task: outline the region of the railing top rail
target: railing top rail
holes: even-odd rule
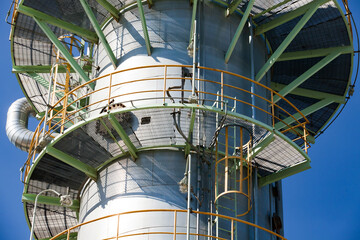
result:
[[[132,214],[140,213],[157,212],[162,212],[183,213],[187,213],[187,210],[183,209],[148,209],[144,210],[137,210],[124,212],[120,213],[112,214],[98,218],[82,223],[78,224],[59,233],[50,239],[50,240],[54,240],[63,235],[70,232],[71,231],[82,226],[109,218],[117,216]],[[192,213],[197,214],[211,216],[220,218],[245,224],[261,230],[280,238],[280,239],[285,240],[287,239],[283,237],[283,236],[265,228],[250,222],[236,218],[224,215],[206,212],[198,211],[192,211]],[[175,218],[178,215],[174,215]]]

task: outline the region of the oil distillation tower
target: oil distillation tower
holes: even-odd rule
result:
[[[316,137],[345,101],[351,85],[351,78],[354,52],[350,20],[343,12],[337,0],[189,0],[24,0],[13,2],[11,41],[13,69],[26,98],[14,102],[8,111],[7,132],[10,140],[18,147],[30,153],[22,169],[24,188],[22,198],[26,219],[34,231],[33,237],[37,239],[241,239],[284,239],[283,234],[281,179],[310,168],[310,160],[306,152]],[[74,200],[71,207],[61,206],[58,197],[50,193],[38,195],[42,190],[52,189],[62,194],[70,194]],[[26,123],[30,114],[36,114],[40,122],[34,133],[26,128]],[[38,199],[35,223],[31,222],[36,195]]]

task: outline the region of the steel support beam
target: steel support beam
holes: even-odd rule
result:
[[[250,159],[251,158],[253,158],[266,148],[269,144],[275,140],[275,136],[274,133],[272,133],[266,137],[258,144],[254,147],[251,153]]]
[[[79,200],[75,199],[74,198],[73,203],[72,205],[68,207],[66,206],[62,206],[60,202],[60,198],[59,197],[55,197],[49,196],[40,195],[39,194],[37,203],[39,204],[43,204],[55,206],[60,206],[69,208],[76,211],[79,210]],[[22,202],[26,202],[33,203],[35,202],[36,194],[24,193],[22,196]]]
[[[114,142],[115,143],[117,144],[122,153],[125,153],[124,149],[122,148],[118,142],[115,137],[111,132],[111,131],[106,124],[102,118],[99,118],[100,121],[103,126],[106,130],[109,135],[110,135]]]
[[[324,58],[314,65],[304,73],[290,83],[278,93],[284,97],[311,77],[340,55],[341,55],[342,51],[341,49],[337,49],[339,50],[333,52]],[[275,96],[274,97],[274,103],[278,102],[281,98],[277,95]]]
[[[19,65],[15,66],[15,64],[12,68],[12,72],[15,73],[27,73],[31,72],[38,73],[50,73],[52,68],[52,66],[50,65],[38,65],[40,66],[34,65]],[[58,73],[66,73],[67,71],[65,66],[64,65],[60,65],[59,67],[58,65]],[[87,72],[91,72],[91,66],[87,65],[86,65],[82,67],[83,70]],[[70,73],[75,73],[74,69],[72,68],[71,67]]]
[[[302,51],[290,52],[283,53],[278,59],[277,62],[304,59],[311,58],[324,57],[334,52],[340,51],[342,55],[343,54],[350,54],[354,52],[354,50],[352,46],[341,46],[339,47],[335,47],[318,49]]]
[[[282,54],[292,41],[297,35],[316,11],[320,5],[318,4],[313,8],[309,9],[288,35],[272,55],[260,70],[257,74],[255,78],[256,81],[259,82]]]
[[[300,7],[293,11],[280,16],[269,22],[261,25],[256,28],[255,31],[255,36],[259,35],[279,26],[302,15],[305,14],[311,10],[315,10],[321,5],[331,0],[315,0],[311,2],[301,7]]]
[[[29,16],[35,18],[39,19],[45,22],[63,29],[71,32],[81,37],[85,38],[89,41],[94,43],[98,43],[98,38],[95,32],[85,29],[71,23],[67,22],[55,17],[51,16],[39,11],[29,7],[20,4],[17,9],[19,12]]]
[[[334,100],[332,99],[324,99],[308,107],[301,111],[304,116],[307,116],[311,114],[324,107],[325,107],[334,102]],[[302,117],[300,113],[297,113],[292,116],[295,118],[289,117],[283,120],[285,122],[279,122],[275,124],[275,129],[279,130],[287,126],[286,124],[290,125],[291,124],[298,120],[302,119]]]
[[[243,1],[241,0],[233,0],[229,5],[227,9],[226,10],[226,17],[227,17],[235,11],[240,3]],[[248,0],[250,1],[252,0]]]
[[[65,153],[51,146],[50,146],[46,148],[46,153],[69,165],[75,168],[84,173],[89,177],[95,181],[96,181],[98,176],[97,171],[96,169]]]
[[[310,163],[310,161],[306,161],[297,165],[284,169],[270,175],[263,177],[259,179],[259,187],[262,187],[269,184],[280,180],[293,175],[301,172],[311,168]]]
[[[106,52],[115,70],[117,67],[117,60],[105,36],[101,29],[100,25],[99,25],[95,16],[93,12],[90,7],[86,1],[87,0],[80,0],[80,2],[91,23],[94,28],[96,33],[105,49]]]
[[[185,155],[186,157],[190,152],[191,147],[190,144],[191,142],[192,143],[193,136],[193,132],[195,120],[196,112],[195,114],[195,109],[192,109],[191,112],[190,124],[189,127],[188,138],[187,138],[190,143],[187,142],[186,141],[185,151],[184,149]]]
[[[189,46],[190,47],[192,43],[193,38],[194,36],[193,37],[194,28],[194,24],[196,17],[197,10],[198,0],[194,0],[193,5],[192,14],[190,31]],[[193,50],[196,51],[196,49]]]
[[[284,0],[284,1],[269,8],[253,16],[253,19],[255,19],[275,9],[283,5],[284,5],[289,2],[293,0]]]
[[[127,147],[130,154],[133,157],[134,161],[137,157],[137,149],[133,144],[123,128],[119,123],[117,119],[111,114],[108,115],[109,119],[109,120],[116,131],[124,142]]]
[[[230,44],[226,54],[225,57],[225,63],[228,63],[229,60],[236,45],[243,29],[247,21],[250,14],[252,8],[254,4],[255,0],[249,0],[247,8],[244,13],[233,38]]]
[[[106,0],[95,0],[103,7],[113,16],[116,21],[119,21],[120,17],[119,12],[115,7]]]
[[[151,54],[151,47],[148,33],[147,26],[146,22],[143,8],[141,0],[137,0],[138,9],[142,25],[143,32],[144,34],[144,38],[148,55],[150,56]]]
[[[334,95],[336,94],[331,94],[323,92],[316,91],[303,88],[296,88],[290,92],[292,93],[290,94],[295,95],[309,98],[320,99],[318,100],[327,99],[332,99],[337,103],[344,104],[345,102],[346,101],[344,96]],[[271,82],[270,87],[274,90],[279,92],[287,86],[289,85],[287,85],[273,82]]]
[[[76,72],[78,74],[79,74],[81,79],[85,81],[85,82],[90,81],[89,77],[86,75],[84,71],[69,52],[65,46],[62,43],[51,30],[47,23],[38,18],[34,17],[34,19],[39,26],[44,32],[50,40],[57,48],[68,62],[71,66]],[[94,88],[93,83],[90,87]]]

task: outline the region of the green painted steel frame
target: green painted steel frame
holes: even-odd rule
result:
[[[192,16],[191,21],[190,31],[189,44],[189,48],[191,45],[193,40],[194,24],[196,17],[197,10],[198,0],[194,0],[193,3]]]
[[[225,63],[228,63],[229,60],[236,45],[243,29],[247,21],[250,14],[252,8],[255,2],[255,0],[249,0],[249,2],[247,8],[242,17],[237,29],[233,38],[230,44],[226,54],[225,57]],[[232,1],[234,2],[236,0]]]
[[[229,16],[230,15],[235,11],[242,0],[233,0],[229,5],[226,11],[226,16]],[[249,0],[251,1],[253,0]]]
[[[120,17],[119,12],[115,7],[106,0],[96,0],[99,4],[105,8],[114,18],[117,21],[119,21]]]
[[[269,8],[253,16],[253,19],[255,19],[275,9],[283,5],[284,5],[289,2],[293,0],[284,0],[284,1]]]
[[[302,110],[301,111],[304,116],[307,116],[330,104],[334,102],[334,100],[332,99],[324,99]],[[299,120],[303,117],[299,114],[301,113],[297,113],[292,116],[295,118],[289,117],[283,120],[283,122],[279,122],[275,124],[275,128],[277,129],[281,129],[285,127],[286,127],[285,123],[289,125],[293,123],[297,120]]]
[[[46,153],[52,156],[69,165],[79,170],[84,173],[89,177],[95,181],[96,181],[98,176],[97,171],[96,169],[86,164],[85,164],[79,160],[51,146],[48,146],[46,149]]]
[[[111,131],[107,126],[102,118],[99,119],[101,123],[104,127],[113,140],[115,144],[116,143],[123,154],[124,153],[125,153],[124,149],[122,148],[118,142],[115,137],[111,132]]]
[[[275,136],[274,133],[271,133],[271,134],[264,138],[260,143],[253,147],[250,158],[254,158],[257,155],[263,150],[272,142],[275,140]]]
[[[284,97],[288,94],[307,80],[319,71],[324,67],[335,59],[343,53],[343,49],[339,48],[334,51],[325,57],[317,63],[314,65],[304,73],[290,83],[278,93]],[[281,98],[277,95],[275,96],[274,97],[274,103],[278,102]]]
[[[325,99],[333,99],[335,103],[336,102],[339,103],[344,104],[345,102],[346,101],[344,96],[315,91],[316,90],[311,90],[298,87],[291,91],[292,96],[293,95],[302,96],[304,97],[318,99],[320,100]],[[270,87],[274,90],[279,92],[280,91],[286,87],[287,85],[274,82],[271,82]]]
[[[343,54],[350,54],[354,52],[353,46],[351,45],[349,46],[345,46],[326,48],[309,50],[292,52],[287,52],[282,54],[277,60],[277,62],[295,60],[310,58],[324,57],[334,52],[340,51],[342,55]]]
[[[137,149],[133,144],[128,136],[125,131],[114,116],[112,115],[114,114],[109,114],[108,117],[109,120],[116,131],[124,142],[127,147],[130,154],[133,158],[135,161],[137,158],[137,153],[136,155]]]
[[[148,33],[146,21],[142,4],[142,2],[141,0],[137,0],[137,4],[140,17],[143,31],[144,37],[145,42],[148,55],[150,56],[151,54],[151,48],[150,41]]]
[[[311,168],[310,163],[308,160],[290,168],[287,168],[280,171],[264,177],[260,178],[258,182],[259,187],[262,187],[269,184],[280,180],[293,175],[309,169]]]
[[[43,204],[57,206],[61,206],[69,208],[75,211],[78,211],[79,209],[80,203],[79,205],[79,200],[75,199],[73,200],[73,204],[70,206],[65,206],[61,205],[59,197],[55,197],[49,196],[39,195],[38,200],[38,204]],[[22,196],[22,202],[29,202],[34,203],[36,198],[37,194],[24,193]]]
[[[259,82],[265,75],[268,71],[282,54],[305,25],[310,19],[317,10],[319,6],[325,2],[330,1],[328,0],[317,0],[313,2],[312,3],[311,8],[307,8],[305,9],[306,11],[302,18],[298,22],[293,29],[275,51],[268,60],[259,71],[254,79]],[[291,15],[286,18],[284,18],[288,21],[292,19]],[[303,13],[301,12],[300,16]],[[276,19],[272,21],[272,22],[276,20]],[[285,22],[281,22],[281,24],[283,23]],[[278,26],[277,24],[275,27]]]
[[[213,107],[201,105],[193,104],[170,104],[166,103],[165,105],[153,105],[141,107],[130,107],[115,111],[110,114],[104,113],[90,119],[88,119],[70,127],[61,135],[52,141],[47,147],[53,148],[52,146],[62,139],[65,136],[78,128],[83,126],[91,122],[100,118],[108,117],[111,122],[111,116],[120,113],[149,109],[177,108],[184,109],[196,109],[223,114],[225,113],[220,109]],[[289,144],[295,149],[304,157],[305,161],[309,162],[310,160],[308,156],[302,149],[283,134],[279,131],[259,121],[247,116],[240,114],[232,112],[227,112],[228,116],[232,116],[257,125],[265,129],[279,137],[285,141]],[[142,148],[137,149],[133,146],[133,151],[144,151],[153,149],[166,147],[175,148],[184,148],[187,146],[181,145],[182,146],[174,145],[170,145],[168,146],[158,146]],[[39,159],[47,152],[45,148],[37,157],[35,163],[32,167],[29,174],[30,175],[32,174],[33,170],[36,166]],[[128,153],[124,153],[111,159],[97,168],[99,169],[122,156],[124,156]],[[125,135],[125,138],[129,138],[121,126],[120,133]],[[120,125],[114,117],[112,117],[117,125]],[[128,143],[132,144],[130,139]],[[129,152],[131,156],[130,148],[129,147]],[[29,177],[25,180],[28,181]],[[23,190],[26,191],[27,187]]]
[[[96,33],[100,40],[100,41],[104,47],[107,54],[115,70],[117,67],[117,60],[105,36],[101,29],[101,28],[93,12],[88,4],[86,0],[80,0],[80,2],[91,23],[94,28]]]
[[[12,72],[15,73],[27,73],[31,72],[38,73],[50,73],[51,70],[53,66],[49,65],[43,65],[39,66],[35,65],[14,65],[12,68]],[[58,65],[58,73],[66,73],[67,71],[65,66],[64,65],[60,65],[59,67]],[[91,66],[86,65],[82,67],[84,71],[89,72],[91,72]],[[74,73],[75,72],[73,68],[71,68],[70,73]]]
[[[195,114],[195,109],[191,109],[191,115],[189,128],[188,137],[188,141],[190,141],[190,143],[186,142],[185,151],[184,150],[185,154],[185,157],[187,157],[190,152],[191,147],[190,144],[191,142],[192,144],[193,135],[193,131],[195,122],[196,112]]]
[[[293,11],[276,18],[273,20],[267,23],[258,26],[255,30],[255,36],[259,35],[268,31],[298,17],[308,12],[312,9],[315,10],[321,5],[331,0],[315,0],[311,2],[301,7],[300,7]]]
[[[80,66],[62,43],[51,30],[47,23],[36,17],[34,17],[34,19],[39,26],[44,32],[50,40],[57,48],[69,63],[74,70],[79,74],[81,79],[85,81],[85,82],[90,81],[89,77],[86,75],[84,71]],[[94,84],[91,84],[91,87],[94,88]]]
[[[71,32],[81,37],[85,38],[91,42],[97,43],[98,42],[98,38],[95,32],[89,31],[91,30],[84,29],[71,23],[62,20],[52,16],[46,14],[42,12],[26,6],[25,6],[21,4],[17,7],[19,12],[34,18],[35,17],[45,22]]]

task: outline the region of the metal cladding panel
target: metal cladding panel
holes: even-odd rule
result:
[[[76,212],[65,208],[61,206],[52,206],[41,204],[37,204],[36,213],[36,224],[34,227],[34,232],[37,239],[47,239],[77,224],[78,223],[77,219]],[[33,209],[34,205],[31,203],[24,203],[26,206],[26,210],[28,214],[29,219],[32,219]]]
[[[54,147],[59,150],[83,162],[84,163],[89,165],[95,168],[107,160],[112,157],[109,153],[81,128],[79,128],[65,136],[63,140],[55,144]]]
[[[99,173],[99,178],[97,182],[91,182],[87,187],[82,190],[81,196],[80,213],[79,220],[82,222],[109,214],[147,209],[186,209],[186,193],[180,193],[178,183],[184,176],[186,162],[182,151],[150,151],[152,152],[140,153],[138,158],[135,162],[130,159],[126,158],[114,163]],[[152,231],[161,232],[173,230],[173,213],[153,213],[143,213],[120,216],[119,234],[129,234]],[[78,239],[98,239],[116,236],[117,223],[115,217],[102,222],[93,223],[92,226],[84,226],[80,229]],[[178,221],[178,227],[180,231],[186,232],[186,214],[179,214]],[[207,229],[207,223],[201,223],[202,232]],[[156,239],[169,239],[168,235],[158,236]],[[192,226],[195,226],[195,215],[191,215]],[[196,159],[195,157],[191,168],[196,169]],[[192,208],[196,210],[196,201],[192,201]],[[192,184],[196,186],[196,178],[192,178]],[[97,231],[100,227],[104,231]],[[192,233],[196,228],[192,227]]]

